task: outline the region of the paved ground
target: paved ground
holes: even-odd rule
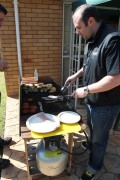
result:
[[[1,176],[1,180],[7,180],[5,179],[16,180],[27,180],[27,173],[26,162],[25,157],[24,142],[19,135],[19,99],[15,98],[8,97],[7,100],[5,130],[4,136],[12,136],[13,140],[13,141],[9,147],[4,147],[4,149],[3,153],[4,153],[3,157],[6,158],[10,159],[11,163],[11,165],[7,168],[3,170],[2,171]],[[114,132],[111,130],[109,141],[105,157],[104,164],[103,168],[102,169],[96,177],[97,180],[120,180],[120,132],[114,131]],[[71,175],[69,175],[65,172],[60,175],[56,177],[52,177],[42,176],[38,178],[36,178],[36,180],[40,179],[45,180],[78,180],[81,174],[84,170],[88,161],[89,151],[87,151],[84,155],[74,156],[73,158],[73,162]],[[81,135],[77,133],[76,132],[74,139],[74,146],[75,144],[74,152],[79,153],[80,149],[79,147],[80,143],[79,142],[81,139]],[[82,105],[79,110],[78,110],[82,116],[84,121],[86,120],[86,111]]]

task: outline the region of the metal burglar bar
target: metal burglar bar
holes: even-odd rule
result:
[[[69,75],[75,74],[82,66],[83,61],[84,49],[85,44],[85,40],[83,40],[83,38],[75,33],[75,29],[73,25],[73,23],[70,24],[72,24],[71,31],[71,49],[70,62]],[[77,79],[76,83],[75,81],[74,83],[71,87],[69,93],[70,94],[77,88],[81,86],[81,79]],[[75,99],[75,109],[77,106],[77,99]]]
[[[85,42],[82,37],[78,35],[75,33],[75,29],[73,25],[72,18],[72,1],[70,2],[64,2],[63,11],[63,30],[62,47],[62,87],[67,77],[77,72],[82,66],[84,49]],[[80,86],[81,86],[81,81],[82,80],[78,79],[77,80],[69,89],[69,94],[71,94],[74,90]],[[77,100],[76,99],[73,103],[75,104],[75,109],[77,105]]]

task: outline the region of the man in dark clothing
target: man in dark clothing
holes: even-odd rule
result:
[[[77,8],[73,15],[73,23],[77,34],[81,35],[83,38],[87,40],[87,44],[85,48],[84,57],[83,67],[77,72],[71,76],[67,78],[65,84],[72,84],[78,77],[83,77],[83,86],[75,90],[72,94],[73,97],[78,98],[84,98],[87,105],[88,115],[88,125],[90,129],[90,152],[88,165],[86,170],[82,176],[81,175],[81,180],[93,180],[95,175],[102,167],[105,153],[109,136],[109,132],[112,126],[115,119],[120,111],[120,32],[116,32],[116,30],[110,27],[103,22],[100,18],[98,10],[94,6],[86,5],[86,4]]]
[[[5,17],[7,14],[7,10],[4,6],[0,4],[0,29],[2,27]],[[10,144],[10,143],[12,140],[12,138],[11,137],[7,137],[3,138],[0,137],[0,146],[2,146]],[[9,166],[10,162],[8,159],[6,159],[0,158],[0,170]],[[7,70],[7,63],[1,59],[0,60],[0,71],[2,71],[2,72]]]

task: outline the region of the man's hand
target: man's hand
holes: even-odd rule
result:
[[[75,98],[83,98],[87,96],[84,90],[84,87],[83,87],[76,89],[71,95]]]
[[[0,60],[0,71],[2,72],[7,70],[7,62],[6,62],[2,60]]]
[[[66,85],[68,85],[71,84],[69,85],[73,84],[76,79],[75,73],[74,75],[69,76],[66,81],[65,84]]]

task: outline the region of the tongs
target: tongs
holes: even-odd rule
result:
[[[64,86],[61,88],[61,92],[64,93],[67,91],[70,85],[71,84],[66,85],[65,83]]]
[[[46,97],[42,97],[42,99],[47,100],[63,100],[64,97],[70,97],[72,95],[50,95]]]
[[[71,95],[55,95],[57,96],[53,95],[49,95],[48,98],[55,100],[63,100],[64,97],[71,97]]]

